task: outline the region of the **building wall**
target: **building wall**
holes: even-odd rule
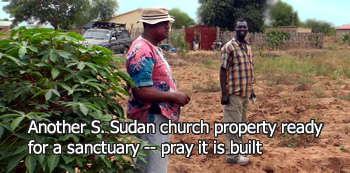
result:
[[[298,33],[311,33],[312,31],[312,29],[310,28],[306,28],[298,27],[297,30]]]
[[[142,15],[142,9],[137,9],[137,10],[122,14],[112,18],[113,19],[107,20],[110,22],[126,24],[126,29],[130,32],[131,32],[137,28],[143,28],[142,22],[138,23],[136,22],[141,19]]]
[[[344,30],[346,29],[342,30],[336,30],[336,36],[337,38],[341,38],[342,36],[343,35],[347,33],[350,34],[350,29]]]

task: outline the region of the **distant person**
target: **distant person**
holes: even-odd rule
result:
[[[201,50],[201,37],[199,37],[198,46],[198,50]]]
[[[144,31],[142,35],[133,42],[127,55],[126,66],[127,71],[131,78],[137,87],[129,88],[129,92],[131,96],[127,108],[127,117],[131,119],[138,120],[138,122],[150,123],[155,123],[157,130],[156,134],[141,134],[140,138],[147,141],[151,144],[159,145],[170,141],[169,135],[162,135],[159,131],[159,124],[163,122],[168,122],[169,119],[175,122],[179,120],[180,111],[180,107],[189,103],[190,97],[186,94],[177,90],[172,74],[171,70],[163,54],[162,49],[158,46],[160,42],[168,37],[171,22],[175,20],[169,16],[167,8],[150,8],[144,10],[142,14],[142,19],[138,21],[143,23]],[[136,165],[141,166],[144,172],[149,173],[167,173],[167,168],[168,156],[161,158],[159,150],[149,151],[150,155],[145,158],[147,163],[138,160]]]
[[[252,89],[253,77],[253,64],[252,59],[251,44],[245,40],[248,30],[248,26],[246,20],[240,19],[235,22],[235,28],[236,36],[234,37],[223,46],[221,50],[220,81],[221,89],[221,103],[223,106],[223,122],[246,122],[247,111],[249,100],[249,96],[253,93]],[[237,163],[241,165],[249,164],[249,158],[239,155],[234,155],[227,153],[226,156],[226,163],[232,164]],[[237,134],[228,134],[224,134],[227,149],[229,152],[230,144],[230,140],[234,140],[235,143],[243,143],[243,137],[239,138]]]
[[[195,40],[194,39],[192,43],[193,45],[193,50],[195,50],[196,44]]]

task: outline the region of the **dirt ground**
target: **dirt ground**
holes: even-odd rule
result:
[[[247,122],[260,122],[264,120],[268,122],[278,122],[279,125],[274,136],[270,138],[263,134],[245,135],[245,143],[249,139],[255,139],[263,143],[262,151],[263,155],[247,155],[250,159],[251,163],[245,166],[241,166],[236,164],[230,165],[225,163],[225,155],[213,155],[213,142],[214,138],[213,131],[211,128],[211,134],[206,134],[196,135],[192,134],[171,136],[171,143],[194,143],[198,146],[198,140],[204,140],[211,145],[208,146],[209,155],[198,155],[198,151],[196,146],[190,158],[186,158],[182,155],[173,155],[169,156],[168,172],[171,173],[199,172],[203,173],[220,172],[224,173],[229,172],[350,172],[350,102],[328,94],[334,91],[333,87],[341,87],[337,91],[343,94],[349,94],[350,90],[350,79],[344,79],[342,84],[337,84],[335,80],[329,77],[317,76],[313,85],[314,86],[322,85],[326,90],[326,97],[317,98],[311,96],[314,91],[309,90],[303,91],[295,91],[296,85],[286,85],[280,84],[276,87],[267,85],[267,81],[262,78],[261,74],[256,74],[256,82],[254,85],[255,92],[257,96],[257,102],[249,104]],[[218,61],[205,62],[201,62],[201,54],[192,54],[190,62],[183,59],[177,59],[173,57],[168,58],[170,64],[179,90],[185,92],[191,96],[191,102],[182,108],[180,122],[198,122],[202,119],[213,127],[215,122],[219,122],[223,121],[222,107],[220,103],[219,78],[219,74]],[[311,118],[319,122],[324,122],[324,126],[319,138],[314,138],[313,135],[281,135],[280,130],[280,122],[309,122]],[[217,142],[225,142],[222,135],[217,138]],[[202,86],[208,86],[205,90]]]

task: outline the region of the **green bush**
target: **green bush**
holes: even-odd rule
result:
[[[190,48],[187,42],[185,41],[183,33],[175,33],[171,32],[169,35],[169,40],[172,46],[178,50],[179,51],[183,53],[187,53],[188,52]]]
[[[271,31],[267,33],[267,38],[268,46],[273,49],[276,49],[283,45],[285,40],[289,40],[290,38],[289,33],[281,31],[275,30]]]
[[[350,45],[350,34],[345,34],[342,36],[342,40],[344,44],[346,44]]]
[[[123,109],[118,103],[118,99],[128,96],[126,84],[131,84],[130,78],[127,73],[119,70],[116,66],[122,59],[112,57],[112,52],[108,49],[96,46],[86,47],[78,43],[83,40],[81,36],[75,33],[67,33],[41,28],[27,29],[22,27],[14,29],[9,38],[0,42],[0,164],[0,172],[62,172],[66,171],[73,172],[76,167],[83,172],[98,172],[102,170],[106,172],[123,172],[129,169],[133,169],[131,162],[136,160],[146,153],[141,150],[136,158],[131,158],[131,154],[123,156],[119,155],[66,155],[66,144],[71,143],[118,143],[130,143],[135,142],[145,144],[133,135],[109,134],[109,121],[114,118],[125,122]],[[53,122],[65,120],[70,123],[85,123],[89,125],[92,120],[101,120],[101,129],[105,130],[105,134],[91,134],[89,128],[84,130],[83,134],[44,134],[26,133],[31,119],[40,122]],[[34,140],[39,143],[49,144],[45,154],[39,155],[29,155],[27,145],[29,140]],[[62,154],[58,155],[53,154],[52,149],[54,144],[62,144]]]

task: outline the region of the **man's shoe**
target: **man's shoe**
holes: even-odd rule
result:
[[[230,159],[226,159],[226,163],[230,164],[234,164],[236,163],[240,165],[245,165],[249,163],[250,159],[246,157],[239,155],[238,159],[236,160]]]

